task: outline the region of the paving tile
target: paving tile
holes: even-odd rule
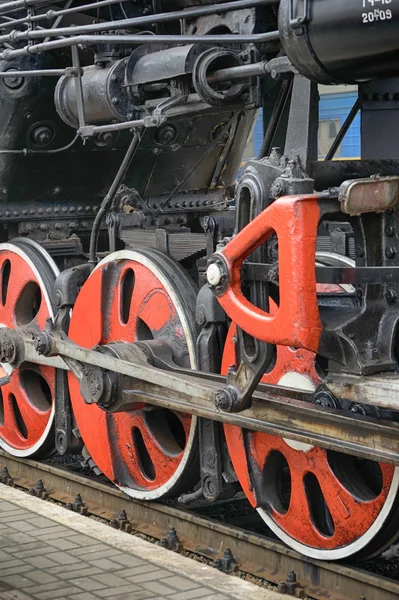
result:
[[[212,593],[212,589],[201,588],[196,589],[182,592],[177,592],[175,591],[165,596],[161,594],[161,597],[166,598],[173,600],[193,600],[202,599],[207,596],[208,596]]]
[[[118,549],[111,548],[104,546],[102,550],[99,550],[95,552],[91,552],[91,547],[87,548],[88,553],[82,553],[78,555],[84,560],[90,561],[94,561],[100,559],[106,559],[111,558],[119,563],[119,559],[123,556]]]
[[[54,526],[49,528],[39,529],[35,530],[32,534],[37,539],[45,541],[51,539],[61,538],[67,537],[68,530],[63,527]]]
[[[89,592],[104,589],[105,585],[99,581],[95,578],[89,577],[85,573],[85,576],[79,578],[69,579],[69,583],[73,585],[77,586]]]
[[[55,565],[56,563],[49,559],[49,558],[42,556],[38,556],[34,557],[31,557],[25,558],[25,562],[29,564],[38,569],[46,569]]]
[[[65,586],[66,587],[61,587],[57,590],[54,590],[46,592],[41,593],[37,600],[58,600],[62,597],[80,593],[82,591],[78,588],[69,587]]]
[[[86,557],[87,562],[91,563],[92,564],[94,562],[96,566],[104,570],[109,571],[115,571],[123,569],[124,567],[123,565],[119,565],[117,562],[113,562],[113,561],[106,558],[94,558],[90,559]]]
[[[20,510],[19,506],[16,505],[4,500],[3,500],[1,501],[0,502],[0,512],[5,512],[15,510]]]
[[[171,575],[171,572],[161,569],[155,568],[151,570],[151,571],[127,578],[134,583],[138,583],[139,584],[150,581],[157,581],[161,579],[161,578],[165,578]]]
[[[35,541],[30,543],[22,545],[23,551],[36,550],[42,549],[43,545],[41,542]],[[11,554],[15,554],[14,553],[19,555],[21,551],[21,545],[19,544],[14,544],[16,545],[11,545],[7,548],[7,552]]]
[[[98,546],[98,540],[82,534],[71,531],[71,535],[68,535],[67,539],[72,542],[76,544],[80,549],[85,549],[88,551],[91,546]],[[118,550],[115,551],[118,552]]]
[[[176,590],[168,586],[167,585],[157,581],[154,581],[150,582],[146,582],[141,584],[141,586],[145,589],[153,592],[156,594],[160,595],[164,594],[165,596],[172,593],[176,593]]]
[[[203,595],[202,600],[231,600],[231,596],[226,596],[223,594],[211,594],[208,596],[204,596]]]
[[[51,560],[61,565],[69,565],[75,563],[76,563],[76,557],[71,554],[67,552],[57,551],[58,552],[53,552],[51,555]]]
[[[64,598],[58,599],[61,600],[98,600],[98,596],[96,596],[88,592],[82,592],[77,594],[73,594]]]
[[[26,592],[27,593],[35,595],[40,595],[45,592],[52,591],[59,589],[62,585],[59,581],[52,581],[54,582],[46,583],[39,583],[35,585],[33,585],[25,590]]]
[[[66,569],[64,565],[57,564],[47,569],[47,572],[49,572],[54,575],[58,575],[62,576],[63,573],[65,573],[70,570],[74,570],[75,571],[84,568],[81,562],[79,561],[74,562],[76,563],[70,564],[68,565],[68,569]]]
[[[106,586],[111,587],[117,587],[126,584],[126,580],[111,573],[103,573],[96,576],[96,580],[102,583]]]
[[[5,561],[4,561],[0,564],[0,568],[3,572],[4,571],[10,568],[16,567],[23,566],[25,563],[14,556],[10,556],[11,560]]]
[[[28,522],[27,520],[18,518],[20,519],[14,521],[10,523],[11,527],[16,530],[22,532],[28,532],[36,530],[36,528],[34,524]]]
[[[77,549],[79,546],[68,538],[57,538],[53,539],[47,539],[47,544],[61,550],[68,550]]]
[[[129,584],[131,585],[126,585],[113,588],[110,587],[103,590],[99,590],[95,593],[101,598],[106,598],[104,599],[112,598],[116,596],[122,596],[125,594],[130,594],[135,592],[136,594],[143,593],[143,590],[139,587],[133,584]]]
[[[110,548],[104,544],[98,542],[98,539],[96,544],[88,547],[87,548],[83,547],[75,550],[74,553],[75,555],[79,556],[87,554],[91,554],[108,550]],[[121,552],[119,550],[115,548],[116,549],[112,549],[114,553],[114,554],[118,554]]]
[[[149,563],[143,563],[145,564],[139,566],[126,569],[123,570],[123,577],[128,578],[132,577],[133,576],[142,574],[150,572],[157,568],[155,564]]]
[[[63,572],[58,573],[58,576],[63,579],[71,580],[77,578],[87,577],[102,574],[102,572],[98,567],[90,566],[86,565],[81,568],[75,568],[71,571],[70,565],[68,569]]]
[[[34,571],[29,571],[28,574],[29,579],[36,583],[41,584],[51,583],[54,582],[58,581],[60,583],[58,579],[46,571],[42,570],[32,570]]]
[[[33,514],[35,513],[30,513],[30,514],[27,520],[31,523],[35,525],[35,527],[40,529],[54,527],[54,522],[49,519]]]
[[[151,600],[154,598],[154,594],[152,592],[141,590],[137,590],[139,591],[125,593],[112,596],[112,600],[144,600],[151,599]]]
[[[18,574],[5,576],[1,577],[0,585],[4,583],[12,588],[18,589],[22,589],[33,585],[34,581],[30,578],[24,575]]]
[[[170,585],[178,590],[183,591],[187,591],[193,589],[199,589],[198,583],[183,577],[170,573],[170,576],[158,580],[160,583],[164,583]]]
[[[24,544],[34,542],[35,540],[34,538],[27,534],[20,532],[15,532],[17,533],[12,533],[7,535],[7,538],[13,542],[20,544]]]
[[[39,547],[39,549],[37,548],[26,550],[24,549],[26,545],[20,546],[20,553],[13,555],[17,558],[24,559],[34,557],[47,555],[51,553],[54,553],[54,548],[48,547],[42,544]]]
[[[113,560],[127,567],[132,568],[140,566],[147,564],[146,562],[141,559],[136,557],[129,554],[125,554],[119,553],[121,554],[117,556],[118,557],[114,556]]]
[[[24,563],[19,566],[10,568],[2,569],[0,571],[0,581],[3,576],[6,576],[16,574],[21,574],[26,573],[34,569],[33,565],[28,564]]]
[[[6,561],[10,560],[9,552],[8,551],[6,552],[2,550],[0,550],[0,566],[2,562],[6,562]]]

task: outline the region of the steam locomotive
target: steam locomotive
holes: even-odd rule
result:
[[[399,0],[219,0],[10,0],[0,3],[0,447],[20,458],[79,452],[130,497],[145,500],[177,497],[186,504],[200,497],[213,501],[232,498],[242,489],[267,526],[293,549],[320,559],[368,558],[381,552],[399,537],[399,403],[398,399],[399,221]],[[359,96],[323,161],[317,161],[318,84],[358,84]],[[332,160],[356,115],[361,114],[361,160]],[[266,127],[259,157],[249,160],[237,180],[245,147],[261,107]]]

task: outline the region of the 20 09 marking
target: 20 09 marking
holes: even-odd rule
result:
[[[392,12],[390,9],[384,10],[376,9],[367,13],[362,13],[362,17],[363,23],[371,23],[375,22],[388,20],[392,19]],[[385,0],[385,4],[388,1],[392,0]]]

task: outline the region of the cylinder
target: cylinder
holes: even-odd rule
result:
[[[124,81],[124,61],[118,61],[109,66],[101,68],[93,65],[83,68],[82,82],[83,98],[85,117],[85,122],[91,125],[105,123],[114,120],[123,121],[128,119],[128,114],[132,109],[130,100],[127,96],[126,89],[123,85]],[[55,91],[55,106],[60,117],[69,125],[75,128],[79,126],[75,79],[74,77],[64,76],[59,79]]]
[[[279,12],[279,27],[283,46],[289,58],[298,71],[305,76],[319,83],[349,83],[354,84],[375,79],[393,77],[399,75],[399,0],[281,0]]]

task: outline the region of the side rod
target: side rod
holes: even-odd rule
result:
[[[30,333],[0,328],[0,360],[17,366],[25,361],[55,366],[64,369],[72,368],[73,372],[79,376],[72,365],[81,363],[123,374],[122,404],[118,409],[123,412],[123,406],[142,402],[164,407],[252,430],[259,431],[282,437],[365,458],[399,465],[399,424],[374,419],[357,414],[322,408],[314,404],[294,399],[287,389],[270,386],[261,386],[254,394],[251,408],[238,413],[227,413],[216,408],[214,398],[222,383],[218,376],[214,382],[211,378],[201,378],[195,373],[188,375],[162,370],[142,363],[124,361],[95,350],[88,350],[75,345],[71,342],[47,333],[47,338],[39,337],[41,350],[45,349],[45,354],[58,354],[47,359],[35,350],[38,343]]]

